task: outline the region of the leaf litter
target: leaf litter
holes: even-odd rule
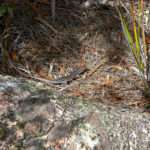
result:
[[[7,25],[8,36],[10,41],[9,46],[10,61],[12,65],[7,66],[11,68],[7,70],[1,70],[0,73],[10,74],[19,77],[23,77],[30,78],[34,77],[52,81],[60,78],[69,76],[76,67],[77,69],[85,68],[89,70],[82,74],[77,78],[72,80],[69,84],[57,86],[52,86],[52,88],[71,96],[85,97],[93,101],[97,101],[112,105],[125,105],[129,107],[144,107],[149,105],[149,99],[144,98],[142,92],[142,84],[139,77],[132,68],[135,66],[132,56],[127,50],[127,46],[122,35],[121,24],[115,10],[112,6],[103,5],[98,7],[93,7],[89,10],[77,9],[73,4],[68,6],[61,3],[60,4],[57,9],[57,17],[55,22],[52,22],[50,18],[49,8],[44,4],[40,7],[34,7],[34,9],[28,6],[28,8],[24,6],[19,7],[15,10],[13,18],[9,18],[11,23]],[[44,9],[44,13],[40,13],[40,9]],[[28,14],[26,14],[28,9]],[[37,16],[37,12],[39,12]]]

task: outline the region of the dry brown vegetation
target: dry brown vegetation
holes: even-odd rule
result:
[[[127,45],[122,32],[120,20],[115,8],[115,2],[110,5],[93,6],[88,9],[84,9],[80,7],[80,2],[72,0],[73,1],[56,1],[55,16],[54,12],[50,6],[51,2],[47,0],[28,1],[8,0],[4,3],[16,5],[15,6],[12,14],[7,13],[1,17],[0,23],[1,25],[0,29],[1,37],[1,53],[2,49],[6,51],[5,60],[1,62],[1,68],[0,72],[3,73],[21,77],[31,78],[35,80],[39,80],[45,83],[68,75],[75,70],[84,68],[88,70],[81,74],[76,80],[72,79],[71,83],[67,84],[56,85],[51,86],[57,90],[65,92],[68,95],[83,97],[87,97],[93,101],[98,101],[110,104],[115,104],[139,107],[149,107],[149,98],[145,98],[142,92],[143,86],[139,77],[135,71],[135,65],[132,56],[128,50]],[[147,35],[146,40],[149,45],[149,41],[148,24],[147,25]],[[146,8],[150,7],[147,2]],[[126,1],[125,6],[129,6]]]

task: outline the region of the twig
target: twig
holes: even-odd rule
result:
[[[58,31],[51,25],[45,20],[40,17],[36,17],[35,19],[43,24],[53,31],[55,34],[58,34]]]
[[[55,21],[56,15],[56,0],[51,0],[51,12],[53,21]]]
[[[103,62],[99,62],[101,63],[99,64],[92,70],[87,74],[86,78],[92,76],[101,66],[107,62],[107,60],[105,58],[101,61]]]

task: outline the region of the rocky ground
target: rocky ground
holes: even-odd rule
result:
[[[1,37],[7,37],[1,39],[1,43],[7,43],[10,60],[4,65],[1,61],[0,94],[0,149],[8,150],[21,149],[29,149],[39,150],[44,149],[53,150],[65,149],[69,150],[92,149],[102,149],[111,150],[123,149],[148,150],[150,138],[149,119],[150,102],[148,98],[143,95],[143,84],[135,69],[135,65],[131,54],[128,49],[122,33],[120,20],[115,8],[111,5],[102,5],[86,9],[77,9],[74,4],[67,6],[63,4],[58,5],[56,9],[57,17],[54,23],[52,22],[47,5],[43,3],[40,7],[37,5],[28,6],[21,5],[14,10],[14,17],[7,18],[6,23],[5,32],[1,33]],[[68,78],[71,73],[84,68],[85,71],[76,75],[68,83],[50,84],[47,83],[56,79]],[[7,77],[8,74],[15,77]],[[149,28],[147,26],[147,33]],[[30,79],[30,81],[25,80]]]
[[[127,150],[131,149],[136,150],[149,150],[150,128],[149,114],[142,109],[131,109],[126,106],[110,106],[100,103],[77,97],[67,96],[60,92],[59,93],[39,83],[28,80],[13,78],[9,76],[0,76],[0,96],[1,94],[0,113],[0,149],[5,150],[83,150],[87,149],[92,150],[121,150],[119,149]]]

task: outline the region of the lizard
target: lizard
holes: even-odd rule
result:
[[[59,78],[54,80],[49,80],[37,77],[30,77],[36,79],[37,80],[45,83],[49,85],[57,85],[64,84],[68,84],[72,81],[78,78],[79,75],[87,71],[89,69],[85,68],[78,68],[77,70],[77,68],[73,70],[69,75],[62,77]]]

